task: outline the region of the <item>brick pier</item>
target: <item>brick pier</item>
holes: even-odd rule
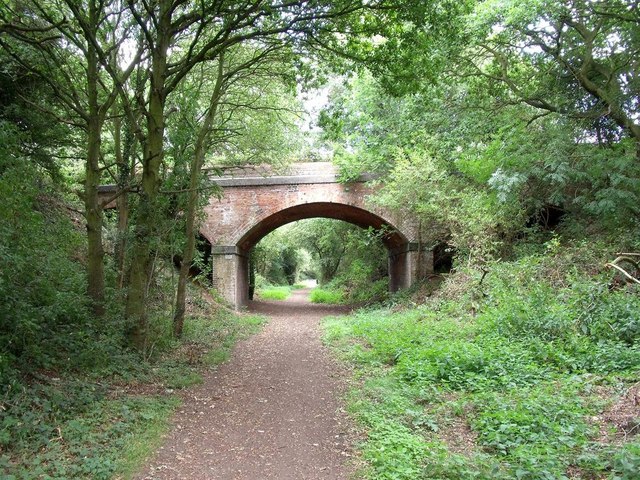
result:
[[[205,209],[205,220],[199,232],[212,244],[213,283],[218,292],[230,303],[240,309],[248,303],[249,271],[248,256],[250,251],[264,236],[282,225],[305,218],[322,217],[343,220],[366,228],[385,229],[388,233],[384,236],[383,241],[388,250],[390,285],[392,291],[411,286],[414,282],[433,270],[433,254],[421,246],[419,229],[413,220],[401,212],[391,212],[372,206],[367,198],[375,193],[375,189],[366,183],[366,178],[347,184],[338,182],[335,169],[331,163],[295,163],[286,174],[277,174],[268,170],[238,170],[218,179],[217,183],[224,189],[222,199],[212,197]]]

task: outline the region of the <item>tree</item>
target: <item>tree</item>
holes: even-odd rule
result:
[[[497,254],[549,207],[618,226],[636,226],[640,215],[637,141],[635,132],[638,86],[636,62],[638,9],[634,2],[528,2],[464,2],[448,11],[450,31],[439,39],[430,34],[433,24],[426,12],[411,8],[398,14],[405,21],[371,48],[366,60],[371,73],[361,72],[334,94],[334,102],[322,118],[327,136],[338,144],[337,155],[346,179],[363,171],[379,172],[386,184],[378,200],[390,206],[415,209],[417,215],[464,251],[474,250],[485,259],[487,253]],[[476,249],[482,245],[493,246],[483,254]]]
[[[301,266],[302,255],[300,253],[300,247],[291,235],[291,230],[296,224],[284,226],[268,234],[251,251],[252,267],[256,273],[262,276],[267,282],[278,285],[294,285]]]
[[[160,184],[160,169],[164,158],[165,109],[168,99],[194,67],[202,62],[218,59],[222,53],[235,45],[253,43],[265,45],[283,43],[298,47],[310,36],[335,35],[331,26],[334,20],[347,17],[364,8],[363,2],[357,0],[269,3],[258,4],[247,0],[240,0],[226,4],[217,2],[205,5],[194,5],[172,0],[160,0],[151,7],[143,10],[133,1],[128,1],[128,10],[138,25],[150,56],[149,70],[150,82],[146,102],[139,102],[146,118],[146,126],[142,142],[144,146],[141,180],[141,195],[129,276],[129,287],[125,314],[133,320],[132,341],[139,348],[144,348],[147,328],[146,299],[151,271],[151,254],[153,239],[158,237],[155,220]],[[101,54],[103,62],[107,55]],[[126,90],[120,85],[121,93]]]
[[[4,171],[10,164],[28,162],[46,174],[57,183],[62,181],[61,167],[65,158],[76,154],[78,140],[77,131],[66,123],[51,121],[51,116],[44,112],[45,106],[52,106],[60,116],[60,109],[56,109],[56,100],[45,81],[31,73],[30,69],[17,62],[4,50],[0,48],[0,63],[4,66],[0,72],[0,129],[4,134],[2,144],[6,149],[3,156],[0,172]],[[29,48],[16,43],[15,48],[22,48],[21,56],[28,58],[31,66],[40,60]]]
[[[72,1],[42,2],[35,0],[6,6],[1,12],[5,30],[15,39],[30,47],[31,55],[36,55],[40,61],[34,64],[27,61],[23,48],[16,48],[13,43],[0,39],[0,44],[17,62],[47,83],[49,87],[70,118],[57,118],[65,123],[69,123],[82,129],[86,137],[86,155],[84,189],[82,196],[84,202],[87,233],[87,290],[96,315],[101,316],[104,312],[105,289],[104,270],[104,255],[102,233],[104,205],[99,201],[98,190],[102,176],[101,156],[102,132],[106,118],[119,93],[118,89],[106,82],[98,54],[98,50],[111,52],[108,60],[112,69],[128,32],[117,2],[101,3],[91,0],[81,4]],[[131,73],[141,54],[139,50],[125,71],[120,71],[118,81],[124,82]],[[48,109],[49,113],[55,115],[52,109]]]
[[[194,111],[195,117],[186,122],[196,133],[189,173],[185,218],[186,228],[186,240],[178,281],[174,322],[174,336],[181,337],[184,320],[187,276],[194,255],[197,232],[196,217],[202,198],[202,192],[212,192],[211,188],[201,188],[203,167],[207,156],[217,160],[215,168],[223,168],[233,166],[247,166],[253,163],[285,163],[290,155],[287,141],[273,142],[283,136],[278,134],[291,120],[286,118],[293,113],[287,104],[287,95],[283,88],[293,84],[295,76],[288,65],[291,59],[286,46],[278,44],[261,49],[240,46],[221,53],[215,65],[214,82],[207,82],[210,68],[202,67],[196,73],[196,90],[211,91],[209,100]],[[262,132],[268,132],[267,137],[263,136]]]
[[[356,227],[345,222],[330,221],[323,219],[311,219],[296,223],[292,235],[298,247],[306,249],[312,256],[313,261],[317,268],[318,280],[320,284],[326,284],[336,276],[345,256],[347,249],[347,240],[350,230]]]
[[[573,0],[569,2],[536,1],[516,2],[488,2],[477,7],[469,22],[474,29],[474,45],[462,54],[460,60],[465,75],[475,75],[483,77],[505,105],[515,102],[525,103],[540,111],[539,115],[557,113],[578,120],[589,120],[595,135],[602,135],[603,131],[617,128],[640,146],[640,124],[634,113],[640,88],[637,59],[640,48],[640,16],[636,1],[617,0],[600,3],[583,0]]]
[[[144,348],[146,332],[146,297],[150,286],[152,259],[159,232],[161,170],[165,164],[165,134],[167,119],[167,102],[198,64],[220,60],[223,54],[236,46],[245,45],[256,51],[269,51],[286,47],[299,56],[306,48],[318,48],[324,45],[323,39],[335,39],[352,30],[361,30],[359,12],[373,10],[386,2],[365,2],[358,0],[255,3],[247,0],[196,5],[175,0],[161,0],[147,6],[134,1],[101,3],[91,0],[81,3],[69,0],[52,2],[31,1],[12,4],[2,12],[2,31],[45,52],[57,54],[47,68],[40,72],[45,79],[48,71],[56,71],[61,78],[49,78],[49,86],[60,95],[61,102],[75,114],[87,133],[87,166],[84,197],[88,228],[90,293],[99,314],[104,293],[103,251],[99,228],[102,222],[101,206],[96,203],[98,182],[102,171],[99,163],[102,127],[118,93],[130,126],[142,148],[139,196],[128,276],[128,290],[125,313],[132,321],[131,341],[139,348]],[[116,119],[115,150],[119,170],[124,170],[124,151],[121,147],[120,128]],[[146,69],[143,88],[132,84],[129,77],[135,69]],[[137,51],[129,63],[119,52]],[[86,80],[78,90],[77,75]]]

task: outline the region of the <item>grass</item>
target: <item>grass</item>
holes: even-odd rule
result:
[[[23,398],[21,404],[11,404],[11,415],[3,418],[2,432],[3,438],[3,450],[0,456],[0,472],[5,480],[20,479],[47,478],[110,479],[114,477],[130,478],[140,464],[154,449],[167,429],[170,416],[179,403],[178,399],[172,396],[128,396],[111,399],[94,385],[74,380],[39,384],[24,392],[29,398]]]
[[[211,327],[204,327],[209,331],[214,331],[213,337],[209,342],[210,347],[203,357],[203,362],[209,366],[214,366],[227,361],[230,356],[233,346],[239,341],[257,332],[264,323],[265,318],[257,315],[244,315],[235,317],[231,321],[231,317],[224,317],[222,321],[216,326],[212,330]]]
[[[174,396],[167,399],[151,399],[147,408],[141,416],[146,420],[139,427],[131,431],[120,452],[117,460],[114,478],[132,479],[141,466],[149,456],[153,454],[161,444],[164,434],[168,432],[170,416],[180,403]]]
[[[185,322],[184,338],[180,341],[160,339],[154,345],[163,345],[148,360],[132,354],[114,360],[107,371],[69,372],[43,372],[8,386],[0,400],[0,477],[7,480],[23,480],[36,478],[59,479],[93,479],[132,478],[146,459],[159,445],[170,424],[171,415],[181,402],[174,392],[201,382],[204,370],[226,360],[235,342],[257,331],[265,319],[257,316],[240,315],[221,309],[214,310],[202,303]],[[157,330],[162,328],[161,319],[155,319]],[[164,320],[168,329],[172,323],[169,318]]]
[[[262,299],[269,300],[285,300],[290,296],[291,292],[291,287],[287,286],[270,286],[259,289],[257,292],[258,297]]]
[[[343,304],[345,301],[345,297],[344,293],[340,290],[321,288],[316,288],[311,291],[310,295],[310,299],[312,303],[329,304]]]
[[[602,279],[563,278],[555,285],[549,281],[548,269],[539,259],[531,258],[508,264],[496,264],[478,296],[477,284],[461,275],[450,280],[459,293],[450,299],[439,299],[401,311],[363,310],[351,316],[325,320],[325,341],[355,369],[356,385],[347,396],[348,408],[367,438],[360,448],[367,465],[360,473],[361,477],[379,480],[428,478],[449,479],[545,479],[584,478],[637,479],[640,468],[640,445],[638,413],[632,399],[640,388],[636,382],[640,371],[640,295],[631,291],[609,291]],[[467,288],[460,290],[459,282],[467,281]]]

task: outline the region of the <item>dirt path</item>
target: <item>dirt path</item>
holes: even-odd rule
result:
[[[261,333],[237,345],[230,360],[206,376],[202,385],[189,391],[180,410],[173,419],[173,428],[150,464],[137,479],[232,479],[236,480],[289,479],[346,479],[348,455],[346,437],[347,429],[336,398],[340,384],[338,370],[321,343],[318,322],[321,317],[347,312],[344,308],[315,305],[308,302],[308,290],[298,290],[285,302],[253,302],[250,310],[270,316],[270,320]]]

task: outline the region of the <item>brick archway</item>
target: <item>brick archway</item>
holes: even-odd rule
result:
[[[313,203],[305,203],[282,209],[248,227],[245,234],[238,240],[237,245],[241,251],[248,251],[256,245],[264,236],[283,225],[303,219],[314,218],[326,218],[340,220],[365,228],[371,227],[377,230],[389,232],[382,236],[382,241],[388,249],[394,249],[408,243],[406,237],[398,230],[378,215],[355,206],[341,203],[325,202],[315,202]]]
[[[217,181],[223,189],[223,198],[211,198],[205,209],[205,217],[200,232],[212,245],[213,285],[227,301],[237,308],[245,306],[248,302],[249,280],[248,253],[264,236],[282,225],[302,219],[320,217],[343,220],[366,228],[385,229],[383,241],[388,250],[389,260],[390,290],[394,291],[408,287],[433,269],[433,254],[423,249],[420,242],[419,230],[411,218],[399,212],[390,212],[369,205],[368,197],[375,193],[375,188],[365,183],[366,179],[346,184],[338,182],[334,168],[331,164],[318,162],[309,164],[295,164],[287,175],[278,175],[265,170],[262,174],[235,172]]]

